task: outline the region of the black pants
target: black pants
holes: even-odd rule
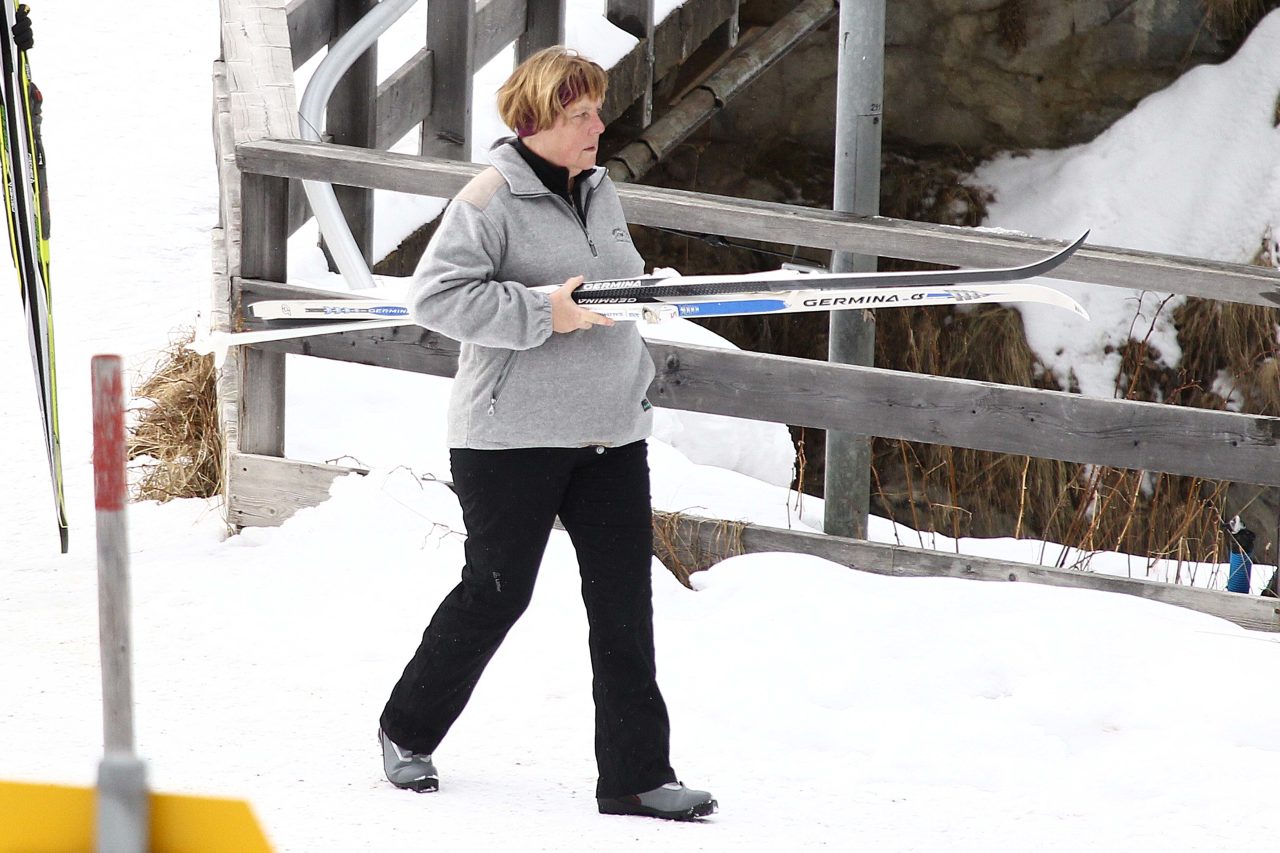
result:
[[[380,720],[385,734],[402,748],[432,754],[466,704],[486,665],[530,601],[537,572],[557,514],[576,548],[588,621],[595,707],[595,746],[599,775],[597,797],[613,797],[643,792],[676,779],[669,762],[669,723],[665,704],[656,683],[651,594],[652,539],[647,446],[643,441],[617,448],[538,448],[507,450],[451,450],[452,474],[468,535],[461,581],[440,604],[418,648],[392,692]]]

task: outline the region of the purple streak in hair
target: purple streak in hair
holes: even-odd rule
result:
[[[585,81],[576,76],[568,79],[561,84],[557,91],[557,97],[561,108],[565,108],[580,98],[585,90]],[[538,131],[534,128],[534,116],[527,116],[517,125],[516,130],[518,137],[523,138],[533,135]]]

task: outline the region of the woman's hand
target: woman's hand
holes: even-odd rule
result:
[[[583,276],[576,276],[569,279],[549,296],[552,312],[552,327],[554,333],[565,333],[587,329],[594,325],[613,326],[613,320],[579,306],[572,299],[572,292],[584,282]]]

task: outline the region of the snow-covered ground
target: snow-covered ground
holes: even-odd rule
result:
[[[288,386],[289,454],[308,459],[354,457],[375,471],[335,482],[332,499],[278,527],[227,537],[215,501],[131,505],[138,746],[156,789],[247,798],[280,851],[350,851],[418,848],[479,850],[593,850],[1170,851],[1259,849],[1274,836],[1274,793],[1280,789],[1280,644],[1215,618],[1134,598],[1079,590],[863,575],[814,558],[766,554],[733,559],[697,576],[693,593],[654,563],[660,677],[674,718],[673,760],[685,781],[716,792],[722,812],[696,826],[594,814],[589,665],[570,545],[553,534],[533,604],[493,662],[468,710],[437,755],[443,790],[418,797],[384,783],[373,737],[378,711],[440,596],[455,582],[461,561],[459,509],[448,490],[424,477],[445,475],[442,412],[448,381],[294,358]],[[46,95],[45,129],[54,199],[54,275],[72,553],[59,556],[21,313],[16,298],[0,319],[0,426],[7,440],[0,531],[0,778],[91,785],[101,749],[88,376],[90,355],[115,351],[143,375],[178,327],[191,326],[208,288],[216,193],[209,126],[209,65],[218,52],[216,3],[183,13],[158,0],[139,0],[125,13],[101,4],[36,4],[35,74]],[[1275,130],[1224,133],[1189,118],[1148,132],[1179,135],[1147,170],[1148,140],[1123,126],[1073,153],[1073,180],[1024,177],[1052,154],[1006,163],[986,174],[1010,206],[1030,183],[1040,203],[993,213],[993,224],[1064,237],[1080,224],[1065,211],[1072,197],[1108,197],[1118,223],[1138,201],[1113,190],[1119,175],[1143,173],[1169,197],[1200,197],[1192,206],[1145,202],[1146,227],[1174,242],[1133,244],[1174,251],[1192,216],[1219,215],[1194,253],[1235,260],[1280,201],[1277,183],[1219,184],[1203,161],[1225,169],[1264,148],[1275,158]],[[782,428],[663,412],[651,452],[656,506],[782,526],[821,519],[821,503],[806,497],[802,515],[784,487],[787,444]],[[1171,115],[1253,102],[1256,85],[1274,102],[1279,50],[1250,43],[1256,75],[1201,68],[1139,109],[1169,101]],[[1055,561],[1055,545],[937,540],[938,547]],[[875,519],[873,538],[915,544],[916,534]],[[1224,236],[1246,205],[1259,212],[1237,239]],[[295,251],[300,276],[311,262],[305,244]],[[1125,244],[1095,220],[1099,242]],[[1123,555],[1095,561],[1127,574]],[[1274,40],[1280,17],[1273,14],[1260,35]],[[1135,134],[1123,147],[1105,142],[1122,132]]]

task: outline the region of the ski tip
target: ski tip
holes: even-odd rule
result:
[[[1092,229],[1089,229],[1065,247],[1046,260],[1055,266],[1059,265],[1065,261],[1075,253],[1086,241]]]
[[[67,554],[69,550],[69,529],[65,526],[60,526],[59,529],[61,554]]]
[[[1040,275],[1045,275],[1062,265],[1083,245],[1091,232],[1087,229],[1082,235],[1064,248],[1039,261],[1017,269],[1023,277],[1028,278]]]

